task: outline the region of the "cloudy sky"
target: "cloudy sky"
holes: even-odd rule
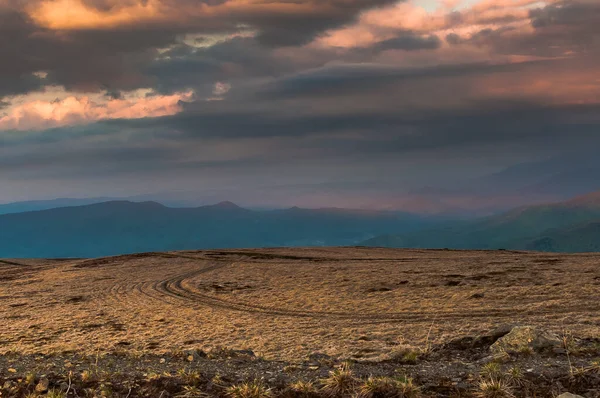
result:
[[[254,206],[333,206],[425,210],[441,207],[481,207],[513,204],[570,194],[572,190],[555,189],[562,176],[577,175],[577,192],[593,188],[596,148],[600,148],[600,1],[594,0],[28,0],[0,0],[0,202],[58,197],[126,196],[143,195],[208,202],[227,199]]]

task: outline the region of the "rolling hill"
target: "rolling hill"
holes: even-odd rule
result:
[[[430,229],[407,234],[383,235],[361,242],[366,246],[394,247],[496,249],[500,248],[571,252],[600,250],[600,231],[596,226],[600,221],[600,191],[563,202],[519,208],[502,214],[441,228]]]
[[[77,206],[92,204],[109,201],[115,199],[109,198],[87,198],[83,199],[71,198],[56,198],[58,199],[44,200],[37,200],[16,202],[0,204],[0,215],[6,214],[10,214],[33,211],[45,210],[64,207]]]
[[[313,246],[352,245],[382,233],[410,232],[431,224],[431,220],[405,213],[336,209],[307,209],[295,208],[271,211],[253,211],[239,207],[230,202],[222,202],[216,205],[193,208],[170,208],[155,202],[112,201],[94,204],[4,215],[0,216],[0,257],[93,257],[137,252],[216,248],[287,246]]]

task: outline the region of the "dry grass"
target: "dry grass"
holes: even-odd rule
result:
[[[304,398],[318,397],[319,392],[317,387],[316,387],[314,382],[310,381],[297,381],[289,384],[289,389],[292,394],[297,397]]]
[[[513,392],[511,385],[507,382],[501,379],[496,379],[492,378],[490,379],[482,380],[479,384],[479,396],[483,398],[510,398],[514,397]]]
[[[348,368],[341,368],[330,372],[330,376],[322,380],[321,379],[322,391],[328,397],[336,398],[349,397],[354,391],[359,381],[354,376],[352,370]]]
[[[360,384],[355,395],[358,398],[417,398],[420,394],[420,388],[416,386],[412,379],[399,380],[388,377],[370,377]]]
[[[231,398],[271,398],[273,395],[271,390],[267,387],[264,384],[261,380],[254,380],[254,381],[232,386],[227,388],[226,391],[227,396]]]
[[[0,264],[0,307],[0,353],[50,353],[71,350],[97,352],[157,353],[199,349],[207,350],[218,345],[236,349],[248,348],[264,354],[267,359],[301,359],[314,352],[343,357],[376,358],[386,355],[402,344],[426,348],[453,338],[490,329],[501,323],[535,324],[556,331],[564,318],[569,320],[569,329],[580,338],[599,335],[600,312],[590,310],[600,300],[598,254],[574,255],[485,251],[399,250],[347,248],[311,248],[186,252],[182,253],[135,255],[93,260],[13,260],[23,265]],[[472,298],[474,293],[486,292],[482,298]]]

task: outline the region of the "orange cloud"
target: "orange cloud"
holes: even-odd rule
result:
[[[392,38],[400,31],[409,31],[425,35],[436,34],[442,36],[452,33],[464,35],[472,34],[487,28],[493,29],[503,27],[519,28],[521,30],[529,28],[529,7],[553,3],[557,0],[483,0],[467,8],[451,13],[444,2],[440,2],[440,7],[434,11],[429,11],[410,2],[398,3],[392,6],[380,9],[374,9],[363,13],[356,24],[331,31],[317,40],[316,45],[350,48],[355,47],[365,47],[377,42]]]
[[[44,0],[40,2],[32,2],[27,9],[30,16],[38,25],[51,29],[62,30],[79,29],[102,28],[109,28],[162,18],[160,7],[160,3],[153,1],[148,1],[145,5],[139,2],[119,7],[117,3],[112,7],[105,11],[87,6],[79,0]]]
[[[39,0],[30,2],[26,9],[29,16],[40,26],[55,30],[106,29],[151,23],[172,24],[170,23],[189,24],[196,26],[211,25],[211,19],[220,18],[235,18],[242,15],[250,18],[263,16],[271,13],[279,15],[311,15],[321,11],[330,11],[327,4],[316,1],[294,2],[266,2],[262,0],[232,0],[216,5],[193,1],[148,0],[144,1],[127,1],[111,0],[108,7],[98,8],[92,7],[81,0]]]
[[[190,101],[193,96],[193,92],[178,93],[170,95],[156,95],[142,96],[143,92],[148,92],[148,90],[140,90],[140,92],[120,99],[105,99],[99,96],[95,97],[86,96],[78,97],[70,94],[61,99],[51,100],[30,98],[26,96],[7,108],[4,116],[0,116],[0,130],[34,130],[76,124],[81,124],[108,119],[131,119],[172,115],[182,110],[180,101]]]

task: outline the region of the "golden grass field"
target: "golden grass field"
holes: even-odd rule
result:
[[[217,250],[141,254],[95,259],[35,260],[0,260],[0,353],[59,353],[69,351],[175,352],[179,350],[210,349],[219,346],[236,349],[250,349],[268,359],[299,359],[316,352],[342,357],[381,359],[403,346],[423,348],[428,345],[487,330],[501,324],[534,324],[558,331],[565,330],[583,337],[600,335],[600,254],[572,255],[499,251],[404,250],[363,248],[307,248],[300,249]]]

